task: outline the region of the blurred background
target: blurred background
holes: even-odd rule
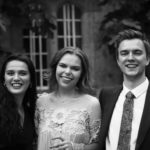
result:
[[[55,52],[66,46],[78,46],[86,52],[90,60],[92,81],[94,87],[99,91],[102,87],[120,84],[122,80],[122,76],[115,59],[115,51],[113,43],[114,41],[114,37],[120,30],[128,28],[136,29],[146,33],[149,39],[150,37],[150,0],[79,0],[0,0],[0,67],[5,57],[6,57],[12,53],[22,53],[30,57],[35,65],[37,77],[37,88],[39,92],[48,91],[48,86],[49,82],[47,81],[49,64]],[[148,76],[150,76],[150,68],[148,65],[146,72]]]

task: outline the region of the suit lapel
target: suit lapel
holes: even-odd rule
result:
[[[150,110],[150,85],[149,85],[146,97],[144,109],[142,117],[140,126],[137,140],[136,144],[137,142],[136,146],[136,150],[138,150],[138,149],[143,141],[147,132],[150,127],[150,116],[149,118]]]
[[[105,130],[104,132],[105,138],[106,138],[108,134],[109,127],[112,115],[116,102],[118,99],[118,97],[122,89],[122,87],[118,87],[120,88],[116,88],[112,91],[112,95],[111,93],[108,98],[107,96],[105,100],[108,102],[106,102],[107,106],[106,104],[105,109],[106,110],[104,114],[103,123],[105,127],[104,126]]]

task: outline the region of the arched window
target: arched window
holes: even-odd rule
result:
[[[81,48],[82,46],[81,26],[81,12],[79,8],[72,4],[68,3],[66,4],[65,4],[61,7],[59,9],[57,13],[57,31],[58,45],[58,49],[60,49],[67,46],[77,46]]]

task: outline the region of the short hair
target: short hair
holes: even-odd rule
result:
[[[118,58],[118,48],[120,43],[124,40],[136,39],[140,39],[143,43],[146,51],[146,55],[148,59],[150,56],[150,44],[145,34],[137,30],[129,29],[125,29],[127,30],[124,30],[118,33],[119,34],[115,37],[115,41],[114,45],[115,43],[116,54],[116,58]]]
[[[79,91],[83,92],[87,92],[87,93],[91,91],[92,91],[92,89],[90,84],[90,80],[89,63],[88,58],[84,51],[77,47],[66,47],[58,51],[57,52],[54,56],[51,62],[50,67],[50,90],[52,91],[57,90],[58,86],[56,76],[56,69],[58,64],[62,57],[66,54],[70,54],[75,55],[79,57],[81,61],[82,71],[81,75],[77,84],[77,89],[78,87]]]

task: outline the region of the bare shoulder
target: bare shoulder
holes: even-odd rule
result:
[[[87,94],[85,96],[85,105],[84,105],[87,109],[91,115],[97,117],[95,116],[100,116],[101,112],[101,106],[99,101],[97,97]]]
[[[90,105],[98,105],[99,107],[99,101],[97,97],[96,96],[88,95],[90,94],[85,94],[84,96],[88,103],[89,101]]]
[[[38,95],[37,103],[38,105],[42,105],[46,103],[47,103],[47,102],[50,98],[52,94],[53,93],[48,93],[44,92],[44,93]]]

